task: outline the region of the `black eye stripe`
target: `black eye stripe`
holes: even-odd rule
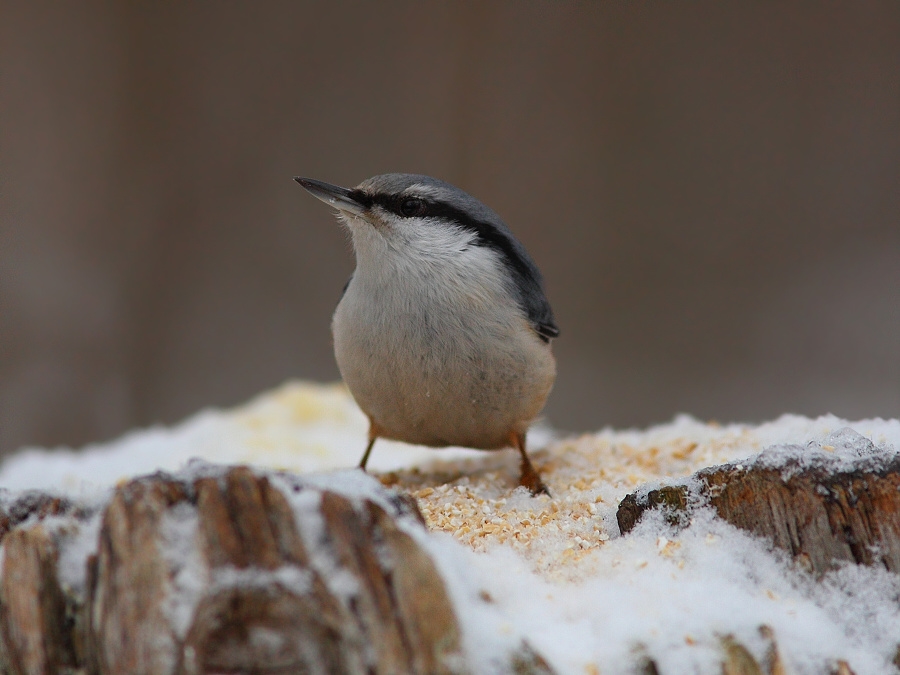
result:
[[[476,220],[463,211],[443,202],[412,195],[375,193],[377,194],[365,194],[360,191],[359,195],[353,193],[352,197],[369,208],[374,205],[380,206],[386,210],[402,217],[409,217],[413,216],[437,218],[453,222],[464,229],[480,233],[491,226]],[[419,205],[415,213],[408,213],[404,211],[404,204],[409,201],[416,201]]]
[[[434,203],[423,198],[412,195],[378,193],[373,195],[365,195],[364,200],[360,200],[368,207],[377,205],[401,217],[426,217],[434,215],[433,211]]]
[[[350,191],[349,197],[366,208],[370,208],[375,202],[373,196],[359,189],[354,189]]]

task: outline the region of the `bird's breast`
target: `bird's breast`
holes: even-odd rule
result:
[[[520,308],[500,284],[486,287],[466,279],[443,279],[443,285],[396,279],[390,284],[374,284],[357,272],[334,314],[333,329],[336,359],[343,378],[363,411],[394,439],[435,446],[503,447],[512,431],[523,432],[542,407],[555,377],[555,364],[550,348],[537,337]]]

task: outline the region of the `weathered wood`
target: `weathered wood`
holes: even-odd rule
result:
[[[70,500],[62,497],[34,491],[28,491],[12,497],[4,490],[0,490],[0,535],[0,542],[13,529],[26,521],[39,521],[49,516],[62,515],[76,512],[81,513],[85,511]]]
[[[769,625],[764,625],[759,628],[760,635],[768,642],[768,646],[764,663],[765,671],[770,675],[787,675],[787,671],[778,648],[773,629]]]
[[[171,506],[188,501],[187,487],[180,482],[159,477],[135,480],[118,489],[105,511],[100,533],[95,575],[95,585],[88,600],[90,653],[95,660],[90,667],[101,673],[131,673],[135,675],[174,672],[179,647],[177,638],[164,611],[171,573],[163,552],[160,533],[163,518]]]
[[[620,503],[617,510],[617,520],[621,534],[629,533],[637,524],[646,511],[657,509],[662,511],[671,525],[678,525],[686,521],[686,515],[689,509],[689,500],[690,494],[687,486],[666,486],[644,493],[632,493],[625,496]]]
[[[627,495],[620,504],[617,515],[620,530],[625,533],[631,530],[647,510],[663,508],[674,522],[688,514],[695,504],[704,503],[712,507],[719,517],[738,527],[771,540],[774,545],[791,553],[801,565],[820,575],[846,562],[882,565],[891,571],[900,573],[900,459],[878,464],[865,458],[850,470],[835,469],[826,464],[805,467],[792,460],[780,467],[729,465],[699,471],[688,484],[698,486],[696,495],[686,486],[670,486],[640,494]]]
[[[401,627],[394,618],[394,609],[389,587],[384,580],[378,559],[378,554],[370,533],[361,519],[356,516],[350,501],[333,493],[325,493],[322,498],[321,510],[330,538],[329,547],[335,558],[336,568],[348,571],[362,585],[352,611],[361,634],[371,636],[371,660],[386,671],[404,672],[409,669],[404,652],[405,648]]]
[[[333,673],[362,672],[358,659],[342,650],[343,640],[340,621],[335,620],[334,607],[317,605],[314,598],[296,593],[276,583],[243,588],[231,586],[207,595],[198,606],[191,629],[187,636],[177,672],[185,674],[206,673],[258,673],[268,675],[302,673],[328,674]]]
[[[510,665],[513,675],[556,675],[556,673],[539,653],[535,651],[527,641],[523,641],[520,645],[517,651],[513,654]]]
[[[835,665],[832,671],[834,675],[855,675],[855,673],[847,662],[843,660],[838,660]]]
[[[243,569],[252,573],[231,583],[213,583],[200,600],[184,646],[179,672],[187,674],[213,672],[296,673],[340,673],[358,671],[364,663],[352,637],[344,633],[347,618],[319,575],[309,567],[309,560],[288,501],[265,477],[257,477],[248,468],[238,467],[221,478],[203,478],[195,483],[199,520],[199,543],[212,579],[216,581],[217,573]],[[295,570],[307,584],[306,592],[298,593],[275,574],[261,575],[262,571],[273,573],[279,570]]]
[[[401,628],[409,661],[409,671],[419,673],[446,673],[464,670],[460,652],[460,635],[452,605],[439,573],[431,559],[409,534],[401,530],[382,508],[369,501],[366,506],[375,540],[380,538],[388,567],[382,571],[383,579],[390,589],[395,608],[394,615]]]
[[[54,541],[41,524],[11,531],[4,542],[4,561],[0,586],[0,629],[8,668],[13,672],[30,674],[61,673],[77,665],[72,626],[67,619],[66,600],[57,578],[57,551]]]
[[[269,675],[296,673],[464,673],[457,619],[435,564],[405,528],[423,527],[414,503],[385,494],[384,507],[364,499],[354,500],[282,475],[277,488],[270,477],[239,467],[210,471],[193,480],[163,475],[146,477],[118,487],[102,514],[96,552],[86,560],[87,586],[74,600],[58,583],[58,548],[68,541],[50,535],[38,521],[41,513],[76,513],[72,504],[29,496],[28,508],[8,509],[3,571],[0,581],[0,639],[3,667],[16,674],[78,672],[89,674],[139,674],[250,673]],[[290,492],[306,492],[300,510],[287,499]]]
[[[721,639],[722,646],[724,653],[724,658],[722,666],[722,675],[764,675],[763,669],[757,662],[747,648],[735,640],[733,636],[727,635]]]

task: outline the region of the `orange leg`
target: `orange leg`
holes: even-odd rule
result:
[[[549,490],[542,480],[539,474],[533,466],[526,452],[525,445],[525,435],[515,432],[511,434],[512,444],[518,449],[521,455],[521,471],[519,484],[527,488],[535,496],[542,493],[551,496]]]

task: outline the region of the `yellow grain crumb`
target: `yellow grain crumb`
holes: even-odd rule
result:
[[[676,551],[680,548],[681,544],[678,542],[669,540],[664,537],[659,537],[656,541],[658,553],[664,557],[672,557]]]
[[[702,440],[683,436],[657,436],[650,442],[614,442],[607,434],[585,435],[560,441],[545,449],[531,451],[532,458],[552,492],[552,498],[543,495],[531,499],[517,486],[518,464],[514,453],[492,452],[470,458],[443,461],[438,458],[419,468],[390,472],[380,477],[383,482],[414,496],[429,530],[444,532],[475,551],[488,551],[500,545],[514,549],[539,573],[551,580],[573,578],[596,565],[595,553],[610,540],[607,522],[618,501],[638,484],[687,476],[701,467],[733,459],[738,446],[744,453],[757,442],[751,433],[713,432],[706,426]],[[672,559],[674,567],[683,568],[684,560],[679,558],[679,542],[661,538],[657,543],[657,555]],[[639,560],[638,569],[648,566],[648,560]],[[718,540],[712,535],[707,541],[712,545]]]

